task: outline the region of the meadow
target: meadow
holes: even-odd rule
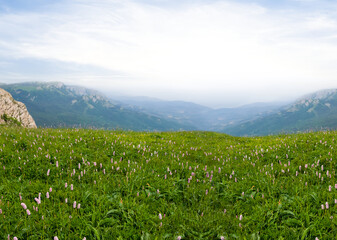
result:
[[[2,126],[0,130],[0,239],[158,239],[335,239],[337,235],[337,189],[335,152],[337,132],[332,131],[274,136],[242,138],[210,132],[138,132],[68,129],[28,129]]]

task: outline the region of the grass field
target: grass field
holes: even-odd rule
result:
[[[156,133],[66,129],[41,129],[31,130],[20,128],[0,127],[0,239],[63,239],[287,239],[335,239],[337,235],[337,217],[336,142],[337,132],[324,132],[249,138],[238,138],[210,132],[160,132]]]

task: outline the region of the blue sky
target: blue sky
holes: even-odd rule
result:
[[[337,87],[337,2],[329,0],[238,0],[234,1],[226,0],[87,0],[0,0],[0,82],[10,83],[26,81],[61,81],[67,84],[80,85],[100,90],[107,94],[156,97],[171,100],[185,100],[215,107],[235,106],[254,102],[287,101],[317,90]]]

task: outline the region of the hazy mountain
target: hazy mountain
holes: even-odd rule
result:
[[[76,86],[67,86],[62,83],[55,82],[53,83],[43,83],[35,82],[33,83],[5,84],[0,84],[0,87],[11,93],[14,98],[24,103],[36,122],[37,126],[56,127],[83,127],[104,128],[109,129],[118,128],[134,130],[162,130],[160,131],[172,130],[189,129],[189,127],[170,121],[129,109],[126,109],[119,105],[111,103],[107,98],[96,91]]]
[[[239,124],[235,124],[227,126],[223,129],[223,132],[234,135],[265,135],[284,132],[291,133],[301,131],[329,129],[337,129],[337,89],[333,89],[329,90],[322,90],[309,95],[307,95],[299,99],[295,102],[285,107],[276,113],[272,114]]]
[[[138,111],[155,116],[176,121],[182,124],[190,126],[195,129],[202,130],[218,131],[222,129],[226,126],[254,119],[271,113],[276,111],[285,104],[281,103],[257,103],[234,108],[228,108],[214,109],[193,103],[181,101],[165,101],[153,98],[145,97],[120,97],[111,101],[121,104],[125,108]]]

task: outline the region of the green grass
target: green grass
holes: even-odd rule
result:
[[[337,234],[337,210],[335,202],[337,195],[335,175],[336,164],[335,155],[337,132],[325,132],[250,138],[239,138],[211,132],[162,132],[156,133],[88,130],[76,129],[29,129],[6,127],[0,127],[0,239],[13,239],[14,235],[20,239],[53,239],[55,235],[60,239],[141,239],[185,239],[237,239],[323,239],[334,239]],[[20,203],[25,203],[31,213],[29,217]],[[41,192],[41,205],[34,200],[39,197]],[[45,197],[51,187],[50,198]],[[76,208],[72,207],[76,200]]]

